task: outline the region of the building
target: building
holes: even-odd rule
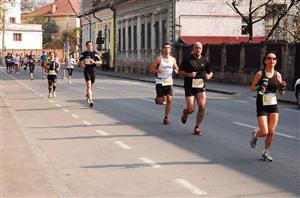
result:
[[[21,0],[17,0],[2,4],[5,9],[5,21],[4,49],[17,50],[24,49],[42,49],[42,26],[40,25],[25,24],[21,24]],[[2,38],[3,29],[0,33],[0,43],[2,43]],[[1,26],[2,28],[3,24],[2,22]]]
[[[247,42],[248,38],[247,32],[244,31],[245,24],[241,17],[227,4],[228,0],[129,0],[118,0],[112,1],[106,0],[99,1],[82,1],[82,7],[87,10],[90,5],[90,16],[95,12],[95,5],[100,5],[107,10],[104,5],[111,8],[113,12],[115,23],[115,33],[114,37],[115,45],[115,59],[114,70],[117,71],[137,73],[148,73],[150,65],[156,56],[161,53],[161,45],[165,42],[169,42],[174,46],[189,45],[195,41],[199,41],[205,44],[236,43]],[[83,19],[82,24],[83,29],[82,40],[84,41],[90,38],[95,44],[97,35],[92,32],[100,32],[99,26],[91,25],[89,27],[88,20]],[[253,29],[253,43],[264,41],[267,31],[264,19],[254,24]],[[173,51],[180,62],[182,54],[173,47]],[[247,2],[242,2],[241,11],[247,13]],[[265,12],[265,8],[261,8],[257,14],[262,16]],[[96,15],[101,18],[103,14],[99,13]],[[80,15],[84,16],[83,11]],[[254,1],[255,4],[260,2]],[[96,19],[92,19],[92,23]]]
[[[31,12],[22,14],[22,22],[26,23],[27,20],[32,17],[37,16],[42,16],[49,17],[50,20],[54,20],[59,28],[59,32],[57,36],[64,31],[67,30],[80,27],[80,22],[78,18],[77,17],[77,13],[78,15],[80,11],[79,4],[79,0],[55,0],[54,2],[45,6],[39,8]]]

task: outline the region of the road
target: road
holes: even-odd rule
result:
[[[192,135],[196,114],[191,115],[184,126],[180,121],[181,112],[185,105],[183,89],[175,87],[173,104],[170,117],[170,125],[166,126],[162,124],[163,114],[163,107],[154,104],[155,89],[153,84],[98,75],[94,92],[94,108],[89,108],[84,97],[85,86],[82,73],[76,71],[71,85],[65,80],[59,79],[56,98],[47,98],[47,81],[39,78],[30,82],[28,74],[22,71],[20,75],[8,75],[2,67],[1,70],[1,197],[157,197],[300,197],[300,162],[299,158],[300,144],[299,122],[300,112],[294,105],[280,104],[280,121],[271,151],[274,161],[270,163],[261,160],[263,141],[259,140],[256,150],[249,147],[250,132],[257,127],[255,107],[255,100],[250,97],[244,97],[208,92],[207,108],[202,127],[203,136]]]

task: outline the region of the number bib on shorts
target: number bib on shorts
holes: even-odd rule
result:
[[[54,70],[49,70],[48,74],[51,75],[57,75],[56,71]]]
[[[263,106],[276,105],[277,103],[277,98],[275,93],[267,93],[269,94],[264,94],[263,97]]]
[[[166,79],[162,79],[162,86],[169,86],[173,85],[173,79],[172,78],[168,78]]]
[[[85,64],[89,65],[94,64],[94,60],[90,58],[87,58],[84,60]]]
[[[193,79],[192,84],[192,88],[203,88],[204,86],[204,80],[202,79]]]

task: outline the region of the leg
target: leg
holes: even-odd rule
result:
[[[167,95],[166,98],[165,115],[165,117],[168,117],[171,107],[172,95]]]
[[[265,150],[268,150],[271,146],[274,134],[275,134],[275,132],[278,122],[279,114],[277,113],[270,113],[268,117],[268,124],[269,122],[268,128],[268,132],[266,136],[265,143]]]
[[[201,92],[196,95],[196,100],[198,105],[198,109],[196,122],[196,126],[198,126],[199,127],[204,117],[205,111],[206,98],[206,94],[205,92]]]
[[[189,114],[193,113],[194,109],[194,104],[195,96],[187,96],[185,97],[186,101],[186,107],[183,111],[182,118],[181,116],[181,121],[184,125],[186,122],[188,117],[188,113]]]
[[[92,85],[91,80],[88,80],[86,83],[86,94],[89,100],[92,100]]]
[[[268,133],[268,120],[267,116],[261,116],[257,117],[257,118],[259,129],[256,134],[257,137],[266,137]]]

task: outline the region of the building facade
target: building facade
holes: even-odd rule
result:
[[[6,3],[4,4],[5,12],[4,45],[5,49],[42,49],[42,27],[41,25],[37,25],[21,24],[21,0],[15,0],[14,2],[10,3]],[[0,43],[2,43],[2,35],[3,31],[1,31],[0,34]]]

